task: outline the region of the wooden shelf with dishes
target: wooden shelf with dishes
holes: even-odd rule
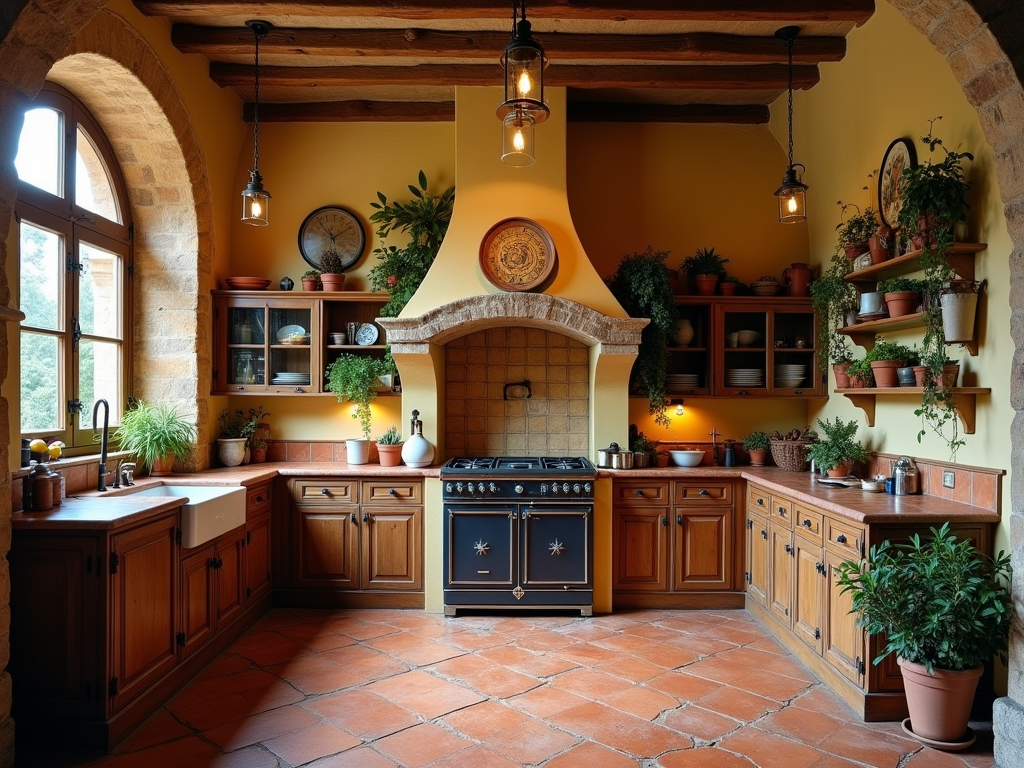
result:
[[[877,396],[895,396],[916,395],[919,399],[924,393],[924,387],[836,388],[833,392],[843,395],[864,412],[869,427],[874,427],[876,400]],[[976,425],[976,400],[978,395],[991,395],[991,388],[973,387],[953,387],[947,389],[953,399],[953,407],[960,419],[965,434],[974,434]]]

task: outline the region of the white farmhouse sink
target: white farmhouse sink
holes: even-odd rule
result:
[[[198,546],[245,523],[246,517],[246,491],[245,487],[211,486],[162,485],[149,487],[132,493],[139,496],[184,497],[188,499],[181,510],[182,548],[192,548]]]

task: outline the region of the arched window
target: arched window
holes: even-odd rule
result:
[[[24,437],[45,436],[63,440],[69,448],[93,445],[92,408],[99,397],[109,402],[111,424],[118,424],[129,393],[132,249],[132,226],[124,181],[106,136],[83,104],[67,90],[49,83],[27,111],[15,162],[20,181],[16,213],[20,227],[20,271],[18,303],[26,318],[21,327],[20,416],[21,432]]]

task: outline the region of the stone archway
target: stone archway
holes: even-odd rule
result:
[[[889,0],[944,56],[978,114],[987,140],[992,145],[1013,251],[1011,255],[1011,305],[1024,308],[1024,55],[1018,46],[1024,10],[1011,0]],[[14,0],[20,11],[9,10],[0,23],[0,262],[7,263],[5,239],[11,224],[17,184],[13,163],[23,110],[38,90],[57,59],[65,54],[73,39],[97,13],[106,0]],[[997,759],[1005,768],[1024,766],[1024,556],[1024,478],[1015,478],[1011,490],[1011,541],[1014,553],[1016,606],[1015,628],[1011,644],[1009,695],[997,707]],[[1024,318],[1014,313],[1010,331],[1016,346],[1010,395],[1017,413],[1012,428],[1015,464],[1022,465],[1024,454],[1024,377],[1016,373],[1024,368]],[[9,717],[11,696],[9,675],[0,676],[0,765],[13,765],[13,725]],[[7,568],[0,566],[0,666],[6,666],[8,654]],[[199,269],[195,327],[208,328],[208,294],[209,266]],[[203,385],[208,384],[209,364],[208,342],[198,334],[195,355]],[[10,473],[0,473],[0,523],[10,518]],[[197,211],[209,206],[209,194],[190,171],[191,189]],[[6,360],[9,334],[6,325],[0,325],[0,364]],[[0,553],[6,553],[10,543],[10,525],[0,524]],[[196,250],[209,256],[209,233],[197,231]],[[0,431],[9,429],[7,402],[0,400]],[[5,273],[0,269],[0,299],[9,300],[9,289]],[[189,169],[203,165],[198,151],[186,154]],[[180,126],[172,122],[180,147],[198,148],[178,133]],[[187,117],[178,102],[178,110],[164,110],[187,124]],[[0,444],[0,463],[6,466],[9,446]],[[153,70],[144,75],[127,65],[147,86]],[[153,92],[162,107],[167,107],[161,98],[171,94]],[[158,78],[167,76],[154,57]],[[199,221],[212,220],[204,214]]]

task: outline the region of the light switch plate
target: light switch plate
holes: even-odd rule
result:
[[[944,471],[943,473],[942,482],[943,486],[950,489],[954,488],[955,480],[955,476],[953,471]]]

